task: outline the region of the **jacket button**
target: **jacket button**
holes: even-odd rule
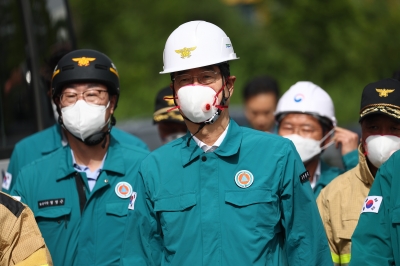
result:
[[[202,155],[202,160],[204,163],[207,159],[207,157],[203,156]]]

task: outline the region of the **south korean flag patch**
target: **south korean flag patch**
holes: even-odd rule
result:
[[[368,196],[365,200],[363,205],[361,213],[368,212],[378,213],[382,202],[382,196]]]

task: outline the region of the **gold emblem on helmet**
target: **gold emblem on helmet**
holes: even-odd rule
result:
[[[119,78],[119,75],[117,71],[115,71],[117,70],[111,67],[110,68],[109,70],[113,73]]]
[[[78,62],[78,66],[82,66],[81,67],[85,66],[89,66],[91,61],[93,61],[97,59],[95,58],[82,57],[80,58],[72,58],[73,61]]]
[[[56,69],[58,70],[55,70],[52,76],[52,79],[54,79],[54,78],[58,73],[59,75],[60,69]]]
[[[379,97],[388,97],[388,94],[393,92],[396,89],[378,89],[378,88],[375,90],[379,93]]]
[[[189,58],[191,55],[191,51],[193,51],[198,47],[185,48],[187,47],[180,49],[179,50],[175,50],[176,53],[180,54],[182,59],[187,58]]]

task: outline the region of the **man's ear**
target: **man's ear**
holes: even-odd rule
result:
[[[234,76],[229,76],[226,80],[226,86],[228,89],[231,96],[232,96],[234,89],[234,84],[236,80],[236,77]]]
[[[56,97],[52,99],[53,103],[56,105],[56,109],[59,116],[60,117],[61,117],[61,113],[60,100],[58,97]]]
[[[112,95],[110,99],[110,104],[109,109],[110,107],[110,113],[113,114],[114,112],[117,101],[117,95]]]

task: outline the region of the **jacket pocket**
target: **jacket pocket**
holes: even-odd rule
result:
[[[251,191],[229,191],[225,193],[225,202],[226,202],[233,205],[238,207],[242,207],[254,204],[267,203],[272,202],[273,200],[271,196],[271,191],[269,190],[253,190]]]
[[[128,212],[128,208],[129,202],[125,201],[121,203],[107,203],[106,206],[106,211],[107,215],[112,215],[120,217],[127,216]]]
[[[35,217],[37,218],[56,219],[63,216],[70,215],[71,211],[71,208],[69,207],[52,207],[54,208],[49,208],[41,210],[35,213]]]
[[[195,205],[196,205],[196,195],[193,193],[189,193],[187,194],[186,194],[159,199],[155,201],[155,206],[154,208],[156,212],[161,211],[166,211],[171,212],[178,211],[182,211],[186,209]]]
[[[226,205],[225,212],[225,216],[229,217],[230,223],[235,223],[247,227],[249,231],[254,231],[259,232],[260,235],[264,235],[268,232],[268,238],[272,238],[273,235],[281,231],[280,220],[280,211],[278,197],[272,194],[271,190],[265,189],[256,189],[258,190],[235,191],[225,191],[225,201]]]
[[[45,208],[35,213],[35,217],[40,229],[42,233],[42,234],[49,233],[51,234],[52,230],[56,230],[65,227],[66,229],[67,225],[67,224],[70,219],[71,212],[71,208],[69,207],[48,207],[50,208]]]
[[[154,209],[157,213],[160,219],[160,222],[163,229],[164,234],[168,234],[169,231],[172,234],[174,230],[180,230],[182,227],[185,220],[194,206],[197,204],[196,195],[195,193],[186,193],[188,194],[179,195],[166,198],[157,199],[154,203]]]

